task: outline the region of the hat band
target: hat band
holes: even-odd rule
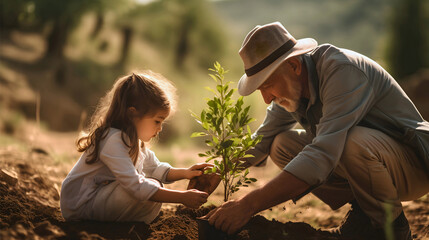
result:
[[[246,75],[249,77],[256,74],[257,73],[272,63],[285,53],[294,47],[297,42],[294,38],[291,38],[290,40],[285,43],[280,47],[273,52],[258,63],[250,68],[246,69],[245,70]]]

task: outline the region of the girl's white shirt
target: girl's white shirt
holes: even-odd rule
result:
[[[146,181],[147,177],[154,178],[162,182],[167,183],[166,178],[171,166],[167,163],[160,162],[152,151],[145,148],[140,151],[137,162],[134,166],[129,154],[129,148],[123,143],[120,129],[110,128],[109,132],[105,138],[100,142],[100,151],[98,161],[92,164],[87,164],[88,151],[84,152],[78,161],[62,183],[60,205],[63,216],[66,220],[81,219],[85,219],[85,209],[90,206],[96,195],[99,189],[114,181],[118,181],[123,188],[131,195],[137,199],[142,201],[146,201],[158,190],[159,186],[152,181]]]

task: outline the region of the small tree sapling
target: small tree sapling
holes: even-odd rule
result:
[[[240,97],[236,100],[232,99],[233,94],[238,90],[229,86],[232,82],[226,82],[224,76],[227,72],[217,61],[214,65],[214,69],[210,68],[211,73],[209,75],[216,83],[216,90],[206,86],[206,89],[215,94],[212,98],[206,99],[207,107],[198,115],[192,112],[192,115],[205,131],[201,132],[194,132],[191,137],[206,137],[205,142],[210,149],[203,153],[199,153],[199,157],[205,157],[207,162],[213,161],[214,167],[204,173],[215,173],[219,174],[224,187],[224,201],[227,201],[231,195],[242,187],[246,187],[257,179],[253,178],[248,178],[249,170],[244,167],[244,159],[253,156],[245,153],[255,146],[261,140],[261,136],[255,137],[253,140],[251,130],[248,124],[255,120],[248,115],[250,106],[244,107],[243,97]]]

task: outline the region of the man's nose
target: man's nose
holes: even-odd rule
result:
[[[264,90],[261,90],[261,93],[265,103],[268,104],[270,104],[273,100],[275,97],[271,94],[268,92]]]

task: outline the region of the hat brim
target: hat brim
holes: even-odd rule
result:
[[[294,47],[280,57],[262,70],[255,74],[249,77],[245,74],[240,78],[238,85],[238,91],[240,95],[245,96],[249,95],[259,88],[265,81],[283,62],[292,57],[300,55],[309,52],[314,49],[317,45],[316,39],[308,38],[298,40]]]

